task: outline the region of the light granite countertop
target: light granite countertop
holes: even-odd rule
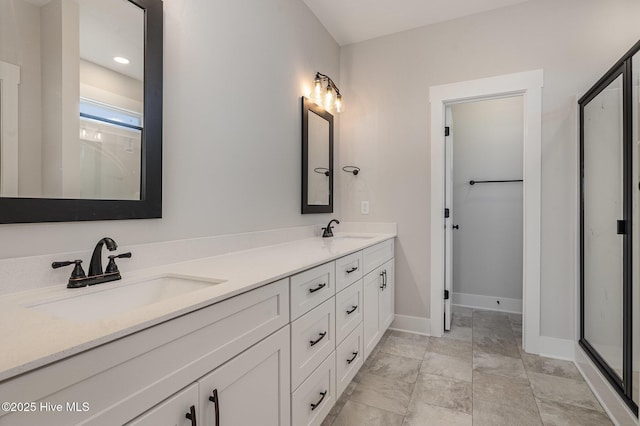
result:
[[[358,234],[350,233],[346,236],[338,234],[333,238],[310,238],[211,257],[198,259],[130,272],[120,281],[77,289],[67,289],[65,284],[0,296],[0,336],[4,348],[0,357],[0,383],[15,376],[106,343],[264,285],[292,275],[395,237],[395,234]],[[224,282],[98,320],[75,320],[60,318],[32,307],[47,302],[132,284],[168,274],[206,280],[220,280]]]

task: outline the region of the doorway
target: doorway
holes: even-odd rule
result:
[[[432,336],[439,337],[444,333],[445,277],[445,187],[445,170],[444,166],[445,142],[445,117],[446,105],[455,103],[509,96],[522,96],[524,107],[523,172],[523,324],[523,348],[530,353],[540,353],[539,343],[540,339],[540,205],[541,165],[541,99],[543,76],[542,70],[531,71],[430,87],[431,120],[430,179],[430,265],[430,328]]]
[[[445,291],[449,292],[449,298],[445,298],[445,330],[451,330],[451,304],[467,307],[522,314],[523,226],[523,196],[522,187],[524,122],[523,117],[523,96],[505,97],[447,104],[445,116],[445,205],[449,217],[445,217]]]

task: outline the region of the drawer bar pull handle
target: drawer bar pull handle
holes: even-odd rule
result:
[[[359,352],[357,351],[352,353],[353,355],[353,357],[352,358],[347,360],[347,364],[351,364],[357,357]]]
[[[322,340],[325,336],[326,336],[327,332],[321,332],[323,333],[319,333],[319,337],[320,336],[317,340],[313,341],[314,340],[310,341],[310,346],[312,347]]]
[[[357,305],[353,305],[351,310],[347,310],[346,312],[348,316],[349,315],[356,311],[358,307]]]
[[[358,270],[358,268],[359,267],[355,266],[351,268],[347,270],[346,269],[346,273],[349,274]]]
[[[193,426],[197,426],[196,413],[195,407],[193,404],[190,408],[190,412],[188,413],[186,413],[185,417],[191,421],[191,425]]]
[[[212,396],[209,396],[208,400],[214,403],[215,426],[219,426],[220,424],[219,416],[220,412],[218,392],[216,387],[212,392]]]
[[[322,283],[317,286],[317,287],[309,289],[309,292],[312,293],[313,293],[325,287],[326,287],[327,284],[326,283]]]
[[[312,412],[314,410],[321,404],[327,393],[327,391],[325,391],[320,393],[321,397],[319,401],[316,403],[315,404],[313,403],[310,404]]]

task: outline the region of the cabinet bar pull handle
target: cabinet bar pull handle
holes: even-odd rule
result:
[[[323,288],[327,285],[326,283],[322,283],[317,286],[317,287],[310,289],[309,290],[310,293],[313,293]]]
[[[190,412],[186,413],[185,417],[191,421],[191,425],[193,426],[197,426],[196,413],[195,407],[193,404],[190,408]]]
[[[387,282],[387,270],[385,270],[387,269],[383,270],[383,279],[384,287],[386,290]]]
[[[359,267],[355,266],[351,268],[347,270],[346,269],[346,273],[349,274],[358,270],[358,268]]]
[[[382,272],[380,272],[380,277],[382,277],[382,283],[380,285],[380,289],[383,290],[384,290],[384,273]]]
[[[212,396],[209,396],[209,400],[214,403],[215,422],[215,426],[219,426],[220,425],[219,420],[219,415],[220,411],[219,406],[219,400],[217,388],[212,391]]]
[[[310,341],[310,346],[312,347],[322,340],[325,336],[328,333],[326,332],[321,332],[323,333],[319,333],[319,337],[320,336],[317,340],[313,341],[314,340]]]
[[[349,315],[352,314],[356,309],[357,311],[358,306],[357,305],[353,305],[351,310],[347,310],[346,312],[348,316]]]
[[[347,360],[347,364],[351,364],[356,358],[357,357],[359,352],[357,350],[356,352],[352,352],[353,356],[352,358]]]
[[[327,393],[326,389],[325,391],[320,393],[321,397],[319,401],[316,403],[315,404],[313,403],[310,404],[312,412],[314,410],[321,404]]]

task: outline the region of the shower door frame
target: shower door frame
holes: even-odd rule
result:
[[[632,58],[640,49],[640,41],[632,48],[599,80],[579,100],[579,144],[580,166],[579,170],[580,212],[580,230],[579,289],[580,316],[579,344],[635,415],[638,416],[638,405],[633,401],[632,388],[633,349],[632,280],[632,220],[633,186],[632,177],[633,168],[632,83]],[[623,112],[623,219],[625,223],[625,231],[623,235],[623,313],[623,370],[621,379],[585,337],[584,291],[585,287],[584,272],[584,155],[584,110],[587,104],[619,77],[622,76]]]

